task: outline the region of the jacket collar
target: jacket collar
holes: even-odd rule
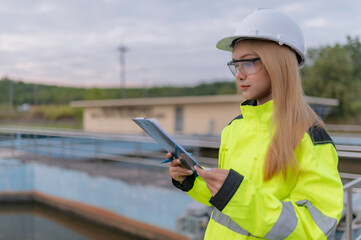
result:
[[[257,106],[257,100],[251,99],[247,100],[246,100],[240,104],[243,106],[247,106],[245,105],[253,106]]]
[[[242,115],[244,119],[258,119],[262,122],[270,122],[272,117],[273,109],[273,100],[271,100],[261,105],[257,105],[257,101],[255,100],[247,100],[243,102],[242,101],[241,107],[240,107]]]

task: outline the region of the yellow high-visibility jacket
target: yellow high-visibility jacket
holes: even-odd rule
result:
[[[300,169],[296,174],[289,170],[285,179],[282,173],[276,175],[270,180],[264,183],[263,174],[265,157],[270,141],[270,124],[273,107],[273,100],[259,106],[254,106],[255,101],[245,101],[241,106],[241,114],[225,127],[222,133],[219,155],[219,168],[231,171],[217,194],[213,198],[202,177],[189,176],[182,184],[173,180],[173,184],[187,193],[196,200],[209,206],[213,205],[214,209],[206,230],[205,239],[212,239],[216,240],[225,239],[233,240],[240,239],[333,239],[343,208],[343,188],[337,167],[338,157],[333,142],[324,129],[313,127],[306,133],[296,149],[295,153]]]

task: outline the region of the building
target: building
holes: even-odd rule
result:
[[[222,130],[232,119],[240,114],[240,104],[243,100],[241,95],[218,95],[216,96],[198,96],[176,97],[150,98],[126,99],[108,100],[74,101],[69,104],[73,107],[80,107],[84,108],[83,125],[85,131],[98,132],[104,132],[128,134],[138,134],[143,132],[131,119],[137,117],[156,118],[162,127],[170,134],[203,135],[220,135]],[[313,97],[306,97],[307,102],[314,108],[321,117],[326,116],[330,111],[332,107],[338,105],[339,100]]]

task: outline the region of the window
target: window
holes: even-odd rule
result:
[[[183,107],[181,106],[176,106],[175,113],[176,114],[175,119],[175,128],[176,132],[182,132],[183,128]]]

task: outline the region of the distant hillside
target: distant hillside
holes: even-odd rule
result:
[[[27,103],[35,105],[56,104],[67,104],[71,101],[76,100],[116,99],[120,98],[120,88],[85,88],[65,87],[37,84],[25,83],[21,81],[14,81],[7,78],[0,79],[0,104],[8,103],[9,99],[10,89],[12,89],[13,95],[13,105],[15,106]],[[141,88],[126,88],[126,98],[156,97],[177,96],[212,95],[235,94],[236,92],[236,87],[234,82],[225,81],[223,82],[203,83],[193,87],[154,87],[145,89]]]

